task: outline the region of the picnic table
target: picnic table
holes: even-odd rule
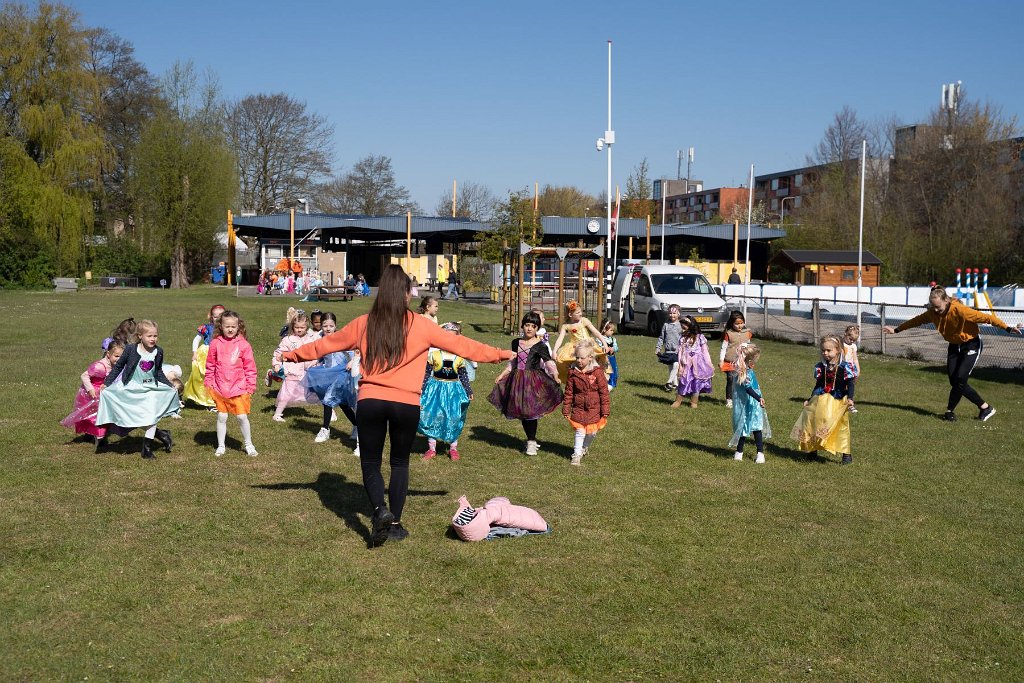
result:
[[[318,301],[352,301],[356,295],[356,288],[347,286],[331,287],[322,286],[320,287],[315,287],[310,290],[310,294]]]

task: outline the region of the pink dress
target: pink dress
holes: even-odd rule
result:
[[[284,379],[277,397],[277,405],[320,404],[319,399],[315,393],[301,385],[307,369],[317,364],[317,360],[301,362],[287,362],[282,360],[282,354],[319,339],[319,335],[311,330],[303,337],[290,334],[282,339],[273,356],[273,366],[274,370],[284,369]]]
[[[103,388],[105,379],[111,368],[109,361],[104,357],[91,364],[86,372],[93,388],[96,393],[96,398],[92,398],[81,384],[76,394],[73,406],[74,410],[61,421],[61,425],[68,428],[73,428],[76,434],[88,434],[101,439],[107,433],[105,428],[97,426],[95,421],[99,404],[99,393]]]

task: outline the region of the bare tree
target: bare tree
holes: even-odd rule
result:
[[[316,197],[317,203],[327,211],[333,213],[367,215],[375,216],[404,214],[408,211],[419,214],[419,207],[413,202],[407,189],[403,186],[397,184],[392,167],[391,159],[386,156],[369,155],[356,163],[350,171],[320,187]]]
[[[490,189],[484,185],[470,181],[458,184],[455,208],[455,216],[488,223],[494,215],[495,211],[496,198]],[[452,217],[452,191],[446,191],[439,200],[435,210],[436,216]]]
[[[598,203],[598,199],[574,186],[556,186],[546,185],[541,190],[538,197],[539,215],[546,216],[581,217],[588,214],[597,215],[603,205]]]
[[[623,198],[622,216],[629,218],[645,218],[656,213],[655,206],[652,198],[653,192],[653,185],[649,177],[648,161],[645,157],[633,170],[627,180],[625,194]]]
[[[238,169],[242,207],[260,213],[270,213],[281,207],[293,204],[298,198],[309,197],[331,173],[333,127],[321,116],[308,112],[306,104],[281,93],[250,95],[229,107],[227,122],[228,134],[238,157]]]
[[[825,165],[861,157],[861,142],[869,137],[867,125],[859,119],[855,111],[847,105],[842,108],[834,117],[814,151],[808,158],[808,165]]]

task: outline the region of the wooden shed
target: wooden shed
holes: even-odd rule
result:
[[[832,286],[857,286],[858,251],[853,250],[849,251],[829,250],[798,250],[788,249],[779,251],[769,262],[770,279],[777,281],[786,280],[794,284]],[[874,254],[865,250],[863,254],[863,286],[871,287],[880,285],[880,272],[881,262]]]

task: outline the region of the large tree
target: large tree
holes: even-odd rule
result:
[[[331,173],[333,128],[324,117],[307,111],[307,105],[282,93],[250,95],[229,107],[227,125],[232,145],[237,154],[242,208],[264,214],[294,204],[298,198],[308,198]]]
[[[491,222],[492,230],[477,233],[476,238],[480,244],[480,257],[491,262],[500,262],[504,247],[516,248],[522,241],[534,246],[541,243],[543,235],[541,223],[533,208],[533,201],[527,189],[517,192],[510,192],[507,200],[497,205],[495,215]]]
[[[653,199],[653,184],[649,177],[648,161],[645,157],[633,170],[627,179],[625,194],[622,199],[621,216],[625,218],[645,218],[658,212]]]
[[[375,216],[404,214],[407,212],[418,213],[420,208],[412,200],[407,189],[397,183],[390,158],[386,156],[369,155],[356,163],[350,171],[322,186],[316,197],[316,203],[330,213],[353,214]]]
[[[51,258],[58,274],[77,274],[82,263],[83,245],[93,226],[92,195],[98,184],[101,166],[110,155],[101,128],[94,123],[98,91],[96,77],[83,67],[87,54],[87,35],[74,11],[64,6],[41,1],[33,14],[20,4],[0,5],[0,188],[4,198],[0,212],[0,236],[8,242],[33,245]],[[14,279],[14,274],[4,274],[4,279]]]
[[[557,186],[545,185],[541,190],[538,197],[538,213],[543,216],[584,217],[588,212],[592,215],[600,214],[602,205],[598,203],[597,198],[573,186]]]
[[[493,217],[495,210],[496,198],[487,186],[470,181],[461,183],[457,187],[454,217],[467,218],[477,221],[487,222]],[[442,217],[452,217],[452,191],[446,191],[439,199],[435,209],[435,215]]]
[[[152,119],[143,131],[136,153],[135,191],[139,199],[141,220],[154,244],[167,251],[170,259],[172,288],[187,287],[209,264],[209,259],[216,245],[215,234],[237,195],[236,160],[223,131],[223,121],[217,113],[223,111],[209,82],[197,91],[195,77],[190,65],[177,65],[164,81],[164,89],[174,107]]]

